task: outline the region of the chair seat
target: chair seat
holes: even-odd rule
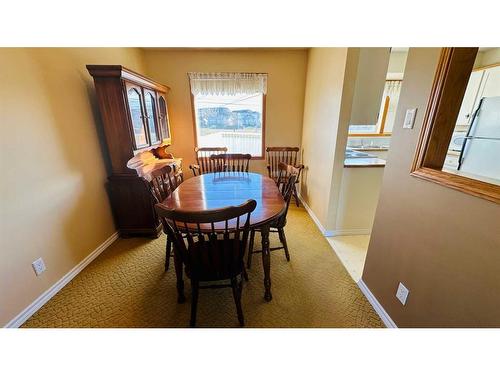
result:
[[[212,248],[210,254],[204,246],[209,242],[196,242],[189,246],[188,252],[191,259],[188,263],[185,268],[186,275],[191,279],[199,281],[216,281],[230,279],[240,275],[243,271],[243,252],[240,257],[234,253],[234,248],[243,249],[243,241],[239,240],[239,245],[235,245],[235,240],[224,241],[224,240],[211,241]],[[225,264],[221,264],[224,260]],[[228,255],[233,254],[233,256]]]
[[[274,229],[284,228],[286,225],[286,216],[283,215],[275,219],[270,223],[270,227],[271,229],[276,228]],[[256,227],[256,228],[251,229],[258,232],[262,231],[260,227]]]
[[[279,176],[271,176],[271,177],[276,183],[278,180]],[[284,180],[283,182],[289,181],[288,180],[288,176],[283,176],[285,177],[281,176],[282,180]],[[296,179],[295,184],[298,184],[300,182],[299,179]]]

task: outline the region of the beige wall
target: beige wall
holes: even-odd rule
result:
[[[136,49],[42,49],[0,49],[0,123],[2,135],[0,139],[0,168],[2,173],[0,223],[0,327],[7,323],[115,232],[105,187],[106,172],[96,126],[100,122],[92,80],[85,68],[85,64],[121,64],[141,72],[143,68],[140,51]],[[38,278],[34,273],[30,263],[42,256],[48,269]]]
[[[343,170],[338,207],[336,213],[336,220],[335,229],[341,233],[344,231],[348,231],[361,233],[367,231],[371,231],[376,210],[381,187],[384,168],[375,167],[371,168],[344,168]]]
[[[364,47],[359,49],[359,58],[355,80],[355,86],[350,119],[350,124],[376,124],[377,122],[388,69],[390,54],[390,48],[384,47],[372,48],[374,47]]]
[[[307,63],[307,50],[299,50],[222,50],[156,50],[144,49],[143,53],[147,72],[150,77],[171,87],[171,91],[168,96],[169,110],[173,144],[170,150],[178,157],[184,158],[184,169],[186,177],[191,175],[188,165],[195,162],[194,156],[195,138],[189,84],[187,72],[222,72],[227,71],[268,73],[268,89],[266,105],[266,119],[265,140],[266,146],[300,146],[301,140],[305,79]],[[267,173],[265,160],[256,160],[251,162],[251,170],[261,173]]]
[[[398,51],[391,51],[390,56],[388,68],[387,72],[390,73],[396,73],[403,74],[405,70],[405,66],[408,54],[407,50],[406,52]]]
[[[439,49],[411,48],[409,55],[391,143],[391,150],[385,170],[381,194],[362,278],[372,292],[399,327],[471,327],[500,326],[500,229],[500,205],[410,176],[409,172],[422,123],[440,51]],[[418,108],[414,130],[402,129],[401,125],[407,108]],[[400,280],[410,291],[406,306],[401,305],[394,295]]]
[[[345,147],[347,142],[347,132],[351,109],[359,52],[359,48],[311,48],[309,52],[302,138],[303,160],[305,166],[301,186],[301,195],[304,201],[310,208],[326,231],[335,229],[336,210],[343,168]]]

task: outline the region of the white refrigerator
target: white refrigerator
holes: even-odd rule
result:
[[[486,97],[482,98],[474,115],[460,152],[458,170],[467,174],[471,174],[484,177],[492,182],[500,184],[500,96],[495,97]]]

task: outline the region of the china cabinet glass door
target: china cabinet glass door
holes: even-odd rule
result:
[[[158,126],[158,115],[156,105],[156,95],[154,91],[144,90],[145,100],[144,98],[146,116],[151,144],[156,144],[161,142],[161,138]]]
[[[141,91],[140,87],[132,85],[127,85],[127,96],[131,119],[135,145],[137,149],[149,146],[149,144],[145,127],[142,106],[142,98]]]
[[[167,110],[166,101],[163,95],[160,93],[158,98],[159,108],[159,116],[160,126],[163,138],[170,139],[170,134],[168,126],[168,117]]]

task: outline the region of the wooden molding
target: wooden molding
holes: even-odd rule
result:
[[[384,134],[385,129],[385,125],[387,117],[389,106],[390,101],[390,97],[388,96],[386,96],[384,104],[383,114],[382,116],[380,128],[379,132],[380,134]]]
[[[469,178],[459,175],[431,168],[421,167],[412,172],[410,175],[434,182],[443,186],[449,187],[463,192],[472,195],[498,203],[500,203],[500,186]]]
[[[119,77],[125,80],[142,85],[143,86],[155,89],[162,92],[167,93],[170,89],[168,86],[158,83],[147,77],[131,70],[121,65],[86,65],[87,68],[90,74],[94,77]]]
[[[486,182],[447,172],[442,170],[459,111],[478,50],[478,48],[443,48],[441,54],[436,71],[421,131],[417,145],[415,157],[411,167],[411,175],[485,199],[495,202],[500,204],[500,186]]]

